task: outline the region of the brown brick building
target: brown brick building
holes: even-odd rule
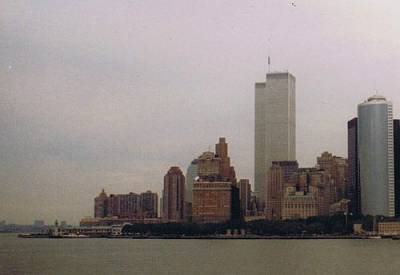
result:
[[[273,161],[271,167],[267,173],[268,180],[268,184],[266,190],[266,206],[265,210],[267,219],[282,219],[282,203],[284,191],[285,186],[287,186],[291,175],[297,172],[298,166],[297,161]]]
[[[334,203],[346,197],[347,185],[348,161],[344,158],[335,156],[328,152],[323,152],[321,156],[317,158],[317,163],[320,169],[322,169],[329,173],[333,182],[335,191],[334,195],[331,199],[331,203]]]
[[[323,170],[315,168],[301,168],[291,176],[288,185],[285,187],[282,204],[282,219],[290,219],[307,218],[313,216],[324,216],[329,215],[329,209],[331,202],[331,198],[335,190],[332,188],[333,184],[330,177],[329,173]]]
[[[231,219],[232,203],[232,184],[229,182],[195,182],[193,192],[193,201],[192,218],[193,222],[198,223],[218,223],[227,221]]]
[[[140,194],[140,217],[143,218],[157,218],[158,216],[158,203],[159,199],[158,194],[150,191],[146,191],[146,192]]]
[[[104,190],[93,200],[95,201],[94,214],[95,218],[113,217],[134,219],[139,218],[157,218],[158,214],[158,195],[150,191],[144,193],[138,194],[134,193],[122,194],[110,194],[108,197]]]
[[[192,221],[196,223],[216,223],[225,222],[229,220],[239,218],[240,216],[239,189],[236,185],[236,177],[234,168],[230,164],[230,159],[228,155],[228,145],[224,138],[220,138],[218,144],[216,144],[216,153],[208,151],[203,153],[197,160],[198,177],[193,186]]]
[[[183,222],[185,218],[185,178],[180,168],[178,167],[171,167],[167,173],[164,177],[163,202],[163,208],[162,220],[165,222]]]
[[[282,210],[282,220],[289,219],[306,219],[306,218],[319,215],[319,205],[317,196],[315,192],[296,191],[296,187],[286,187],[285,194],[283,199]],[[313,187],[310,188],[313,189]]]

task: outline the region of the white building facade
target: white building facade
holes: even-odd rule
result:
[[[392,103],[381,96],[376,95],[371,97],[366,101],[358,105],[358,151],[361,193],[361,212],[365,215],[374,215],[395,216],[394,172],[394,149],[393,126]]]
[[[293,75],[287,72],[275,72],[273,73],[268,73],[265,82],[255,84],[255,146],[254,150],[255,162],[255,170],[254,174],[255,186],[255,193],[259,202],[264,206],[266,197],[267,171],[274,161],[296,161],[296,139],[295,92],[296,79]]]

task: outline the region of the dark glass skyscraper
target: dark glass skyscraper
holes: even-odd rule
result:
[[[348,186],[347,195],[351,202],[351,209],[352,213],[356,215],[361,213],[361,199],[360,184],[359,173],[358,150],[358,118],[354,118],[347,122],[348,134]]]
[[[395,214],[396,216],[400,216],[400,120],[396,119],[397,120],[393,120],[394,140],[394,167],[395,187]]]

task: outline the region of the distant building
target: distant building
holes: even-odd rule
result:
[[[198,176],[197,167],[197,159],[193,160],[187,169],[186,176],[186,189],[185,201],[189,203],[192,203],[193,193],[193,186],[195,178]]]
[[[185,210],[184,218],[185,216],[185,221],[190,222],[192,221],[192,203],[190,202],[185,202],[184,212]]]
[[[112,194],[108,197],[107,204],[107,216],[114,216],[122,218],[134,218],[140,215],[139,195],[133,192],[126,194]]]
[[[219,173],[222,160],[212,152],[211,151],[207,151],[202,154],[198,159],[198,165],[197,163],[199,179],[200,178],[206,180],[213,181],[222,180],[222,179]]]
[[[396,119],[394,120],[393,120],[394,142],[394,168],[395,188],[395,216],[400,216],[400,120]]]
[[[245,216],[249,215],[251,202],[251,187],[248,179],[240,179],[239,182],[238,186],[239,186],[240,205],[241,213],[244,217]]]
[[[341,200],[335,203],[330,205],[329,215],[334,215],[339,213],[343,214],[344,212],[346,215],[351,213],[350,210],[350,200],[346,199],[341,199]]]
[[[118,225],[122,225],[127,223],[132,224],[157,224],[161,223],[161,222],[160,218],[132,218],[134,219],[126,218],[110,217],[106,217],[104,218],[83,218],[80,222],[80,226],[105,226]]]
[[[259,210],[258,207],[261,204],[257,201],[258,199],[256,195],[254,191],[253,193],[252,191],[250,201],[249,216],[263,216],[259,219],[265,219],[265,214],[264,210]]]
[[[228,181],[234,184],[236,184],[236,176],[234,168],[230,164],[230,158],[228,155],[228,143],[227,145],[226,140],[223,136],[219,138],[219,144],[218,142],[215,146],[215,156],[221,159],[219,170],[220,179],[224,181]]]
[[[319,205],[317,197],[315,192],[296,191],[296,187],[286,187],[285,196],[284,194],[282,209],[282,220],[291,219],[306,219],[310,217],[317,216],[319,215]],[[313,187],[309,188],[312,189]]]
[[[141,216],[143,218],[157,218],[158,216],[158,201],[159,199],[157,193],[154,193],[150,191],[146,191],[146,192],[140,194],[140,198]]]
[[[291,74],[287,72],[267,73],[266,82],[255,83],[255,142],[254,147],[255,163],[254,179],[255,177],[255,192],[260,203],[259,209],[262,209],[265,202],[267,175],[267,171],[271,166],[273,161],[279,161],[288,160],[292,161],[296,160],[295,133],[296,126],[295,107],[295,77]]]
[[[350,200],[350,210],[353,214],[357,215],[361,214],[361,196],[360,181],[359,172],[358,149],[358,118],[354,118],[347,122],[348,138],[348,172],[347,176],[348,186],[347,196]]]
[[[378,222],[377,227],[378,235],[387,236],[399,236],[400,234],[400,221],[386,221],[382,222]]]
[[[45,222],[42,220],[35,220],[33,224],[33,228],[34,227],[38,228],[45,227]]]
[[[328,152],[323,152],[321,156],[317,158],[317,163],[320,169],[327,171],[330,175],[334,183],[335,195],[332,199],[332,203],[340,200],[346,198],[348,164],[347,159],[341,157],[335,156]]]
[[[94,200],[94,218],[100,218],[113,217],[134,219],[139,218],[157,218],[158,198],[158,194],[148,191],[139,195],[135,193],[121,194],[110,194],[108,197],[103,188],[101,193]]]
[[[94,217],[98,218],[102,218],[108,216],[108,197],[103,188],[102,191],[95,199],[94,206]]]
[[[180,168],[178,167],[171,167],[167,173],[164,177],[163,202],[163,212],[162,218],[164,222],[183,222],[185,218],[185,178]]]
[[[210,152],[205,152],[197,159],[198,179],[194,183],[193,192],[192,215],[192,221],[196,223],[216,223],[225,222],[232,219],[240,219],[240,211],[239,190],[236,185],[235,169],[230,164],[230,160],[228,156],[228,146],[224,138],[220,138],[219,142],[216,146],[216,153]]]
[[[231,220],[232,216],[232,184],[229,182],[194,182],[192,218],[193,223],[220,223],[225,222]]]
[[[273,161],[271,166],[268,172],[268,182],[266,196],[266,206],[265,210],[267,219],[282,219],[282,208],[284,189],[288,184],[290,178],[292,174],[296,173],[298,169],[298,165],[297,161]]]
[[[360,177],[361,189],[361,206],[362,214],[367,215],[381,215],[391,217],[395,215],[395,195],[394,154],[394,140],[392,110],[392,103],[381,96],[376,95],[371,97],[366,101],[358,105],[358,153]]]
[[[334,190],[332,182],[329,173],[323,170],[315,168],[300,168],[290,178],[289,182],[285,188],[282,204],[282,219],[297,219],[301,218],[304,219],[313,216],[328,216],[331,202],[331,198]]]
[[[358,223],[354,223],[353,226],[353,233],[357,235],[363,234],[366,232],[363,229],[363,225]]]

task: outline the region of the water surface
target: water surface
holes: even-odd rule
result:
[[[23,239],[17,238],[15,234],[0,234],[0,274],[152,274],[259,274],[384,274],[400,274],[400,241],[384,240],[144,240],[122,239]]]

